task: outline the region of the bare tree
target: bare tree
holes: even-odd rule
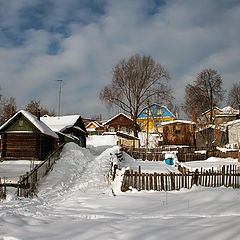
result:
[[[99,97],[101,101],[106,103],[109,108],[116,106],[123,110],[126,113],[130,115],[134,122],[134,135],[137,136],[137,119],[140,109],[150,101],[157,99],[155,98],[168,99],[168,94],[171,94],[170,89],[167,84],[170,77],[168,72],[165,67],[158,63],[150,56],[140,56],[138,53],[127,60],[123,59],[116,64],[113,69],[113,74],[112,81],[110,85],[104,87],[101,91]]]
[[[223,99],[224,93],[225,91],[222,87],[222,77],[218,74],[216,70],[210,69],[206,69],[198,74],[197,78],[194,82],[194,84],[187,84],[185,88],[185,112],[189,117],[194,118],[199,117],[201,113],[209,109],[213,109],[213,107],[218,105]],[[211,114],[210,121],[212,122],[213,119]]]
[[[10,118],[17,112],[17,108],[15,100],[16,99],[12,97],[8,98],[2,97],[1,100],[0,109],[1,113],[0,120],[1,124],[8,120]]]
[[[48,109],[44,108],[43,109],[40,105],[40,99],[39,101],[33,100],[31,100],[30,103],[29,103],[25,106],[25,110],[29,112],[34,115],[36,115],[39,110],[40,112],[40,116],[47,115],[51,116],[55,116],[56,115],[54,111],[49,111]]]
[[[236,109],[240,108],[239,107],[240,101],[240,82],[236,83],[234,83],[229,91],[228,96],[227,103],[232,107]]]

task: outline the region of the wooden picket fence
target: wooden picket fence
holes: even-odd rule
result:
[[[122,147],[123,152],[124,151],[132,157],[136,159],[139,159],[151,161],[163,161],[165,158],[165,153],[171,151],[175,151],[180,162],[194,161],[205,160],[210,157],[229,158],[239,159],[240,161],[240,154],[239,149],[223,152],[219,150],[215,147],[206,147],[208,148],[200,147],[202,148],[194,147],[161,147],[152,149],[142,148],[138,148],[126,147]],[[204,152],[206,153],[201,152],[197,152],[202,150],[206,151]]]
[[[220,187],[222,186],[236,188],[240,188],[240,170],[238,166],[234,165],[230,165],[226,166],[222,166],[221,170],[217,171],[214,171],[213,168],[209,170],[205,170],[201,169],[201,171],[196,170],[195,172],[191,172],[185,169],[186,168],[182,169],[182,172],[177,173],[173,172],[167,173],[142,173],[140,165],[138,171],[128,170],[125,171],[121,188],[121,191],[125,192],[133,188],[139,191],[143,190],[166,191],[180,190],[181,188],[185,188],[190,189],[194,185],[208,187]]]
[[[47,174],[52,168],[53,164],[58,160],[64,144],[62,144],[51,154],[43,161],[34,168],[29,172],[26,173],[26,174],[19,177],[19,181],[16,183],[1,181],[1,177],[0,180],[0,198],[4,199],[6,196],[7,192],[7,188],[12,187],[17,188],[17,196],[20,196],[27,197],[33,193],[33,192],[36,188],[37,184],[41,178]]]
[[[51,154],[47,157],[47,159],[42,162],[34,168],[31,172],[19,177],[19,181],[18,183],[19,185],[17,189],[17,196],[22,196],[27,197],[35,190],[36,186],[40,179],[46,175],[52,168],[53,164],[58,160],[63,147],[66,144],[64,143],[63,143]]]

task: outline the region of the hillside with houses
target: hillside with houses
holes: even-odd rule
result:
[[[240,54],[240,1],[208,0],[197,1],[181,0],[147,0],[129,1],[96,0],[40,1],[0,0],[0,240],[159,240],[239,240],[240,204]]]

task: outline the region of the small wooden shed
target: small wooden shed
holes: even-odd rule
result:
[[[70,115],[55,117],[45,115],[45,116],[41,117],[41,121],[45,123],[48,127],[58,135],[60,139],[60,143],[64,142],[68,142],[70,141],[74,142],[80,146],[82,147],[86,147],[86,138],[88,135],[83,121],[80,115]]]
[[[134,127],[134,123],[132,119],[130,117],[123,113],[120,113],[110,119],[104,123],[102,125],[104,129],[104,132],[116,132],[120,131],[124,133],[129,133],[133,132]]]
[[[195,128],[195,123],[191,121],[185,120],[174,120],[174,121],[162,123],[163,129],[163,145],[181,145],[194,146],[195,142],[195,136],[194,138]]]
[[[23,159],[30,160],[43,160],[54,150],[55,144],[58,140],[58,136],[47,126],[42,122],[35,116],[24,110],[21,110],[0,127],[1,140],[2,144],[1,157],[2,160],[19,160]]]
[[[218,126],[213,125],[209,125],[205,127],[196,131],[196,146],[199,147],[207,147],[216,146],[221,147],[225,146],[226,143],[227,145],[227,132],[225,128]]]
[[[228,144],[235,145],[239,147],[240,147],[240,119],[237,120],[229,122],[226,124],[227,128],[228,140]]]

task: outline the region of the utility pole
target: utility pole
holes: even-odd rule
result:
[[[147,132],[146,143],[148,149],[149,141],[149,110],[150,106],[149,108],[149,103],[148,101],[147,108]]]
[[[63,80],[57,80],[55,81],[59,82],[60,86],[59,84],[59,93],[58,106],[58,120],[60,117],[60,102],[61,98],[62,84]]]

